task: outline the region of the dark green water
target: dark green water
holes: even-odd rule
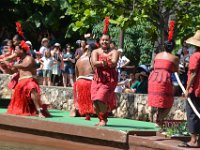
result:
[[[19,143],[6,141],[0,141],[0,150],[64,150],[64,149],[55,148],[43,146],[30,144],[23,143]],[[65,149],[65,150],[69,150],[70,149]]]

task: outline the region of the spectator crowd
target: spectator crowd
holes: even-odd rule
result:
[[[93,43],[97,48],[99,45],[99,40],[92,40],[88,40],[87,34],[85,39],[81,40],[77,40],[76,44],[78,47],[76,50],[72,49],[72,45],[68,43],[62,47],[60,43],[53,41],[46,37],[40,39],[41,44],[40,48],[36,51],[31,41],[27,40],[26,42],[29,46],[30,50],[29,54],[35,59],[37,70],[36,75],[42,85],[52,86],[56,86],[73,87],[75,80],[75,65],[76,61],[80,58],[83,53],[84,49],[86,49],[88,45],[92,46]],[[117,66],[118,78],[118,84],[115,90],[116,93],[138,93],[147,94],[148,84],[148,76],[152,68],[142,65],[130,71],[127,71],[126,66],[128,66],[131,61],[124,54],[123,49],[117,47],[115,42],[111,40],[110,47],[111,50],[117,50],[119,53],[119,58]],[[180,58],[179,71],[179,75],[183,85],[186,86],[188,65],[190,56],[193,54],[194,50],[193,48],[188,46],[184,41],[181,48],[178,51],[176,55]],[[6,39],[2,42],[0,50],[0,55],[1,53],[0,60],[14,53],[14,44],[19,40],[19,36],[15,35],[12,39]],[[172,73],[172,79],[174,87],[175,95],[181,95],[181,91],[175,78]],[[1,68],[1,74],[3,71]],[[14,61],[10,63],[15,63]]]

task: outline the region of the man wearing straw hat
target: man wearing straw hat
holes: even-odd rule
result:
[[[196,47],[196,50],[194,54],[190,57],[188,74],[188,78],[186,90],[185,95],[186,98],[190,97],[193,104],[199,113],[200,111],[200,30],[198,30],[193,37],[190,38],[185,41],[187,42],[185,43],[190,44]],[[189,131],[191,134],[191,138],[189,142],[185,142],[178,145],[181,147],[195,148],[200,147],[200,137],[197,136],[200,134],[200,119],[195,113],[192,108],[187,101],[186,103],[187,121]]]

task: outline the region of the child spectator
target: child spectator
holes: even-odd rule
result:
[[[43,84],[44,86],[48,84],[48,86],[51,86],[51,77],[52,73],[53,59],[52,60],[51,54],[49,50],[46,50],[44,53],[44,57],[42,57],[41,62],[42,62],[43,74]]]
[[[130,81],[127,77],[127,72],[126,71],[122,71],[121,73],[120,82],[119,80],[118,84],[115,89],[115,93],[120,93],[124,92],[126,88],[128,88],[129,81]]]
[[[130,60],[124,55],[123,54],[123,49],[118,49],[119,55],[119,59],[117,65],[118,75],[120,78],[120,74],[123,70],[130,62]]]
[[[43,38],[41,42],[41,48],[39,50],[40,53],[42,53],[42,57],[43,57],[46,50],[48,50],[48,48],[49,40],[47,38]]]

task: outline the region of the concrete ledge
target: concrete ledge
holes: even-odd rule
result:
[[[109,146],[119,148],[123,148],[127,147],[127,137],[128,133],[127,132],[123,132],[105,129],[98,127],[89,127],[85,126],[62,123],[53,122],[35,119],[17,116],[14,115],[0,114],[0,128],[2,129],[11,130],[24,133],[30,133],[36,135],[46,136],[55,138],[68,140],[73,141],[90,143],[93,144]]]
[[[31,149],[44,150],[42,149],[49,150],[92,150],[120,150],[124,148],[115,148],[107,146],[90,144],[72,141],[62,139],[54,138],[47,136],[34,135],[32,134],[6,130],[0,129],[0,146],[2,142],[3,143],[6,143],[6,149],[10,148],[9,147],[9,143],[12,147],[13,144],[14,146],[16,145],[19,147],[23,147],[24,150],[27,146],[27,149]]]
[[[129,144],[129,149],[132,150],[156,150],[154,149],[161,150],[187,150],[187,148],[184,148],[178,147],[178,144],[182,143],[180,142],[182,141],[174,140],[158,136],[153,136],[147,137],[143,136],[137,137],[139,136],[131,136],[130,134],[128,142]],[[200,150],[199,148],[198,150]]]
[[[129,150],[127,149],[134,150],[151,150],[155,149],[164,150],[179,150],[183,149],[177,146],[181,141],[171,139],[160,136],[155,136],[156,132],[146,131],[147,132],[141,131],[131,131],[127,132],[121,131],[117,131],[105,128],[97,127],[91,127],[71,124],[61,123],[36,119],[27,117],[16,116],[14,115],[0,114],[0,135],[5,132],[8,134],[3,135],[0,139],[3,140],[9,139],[8,137],[13,138],[11,137],[15,136],[15,140],[33,143],[34,145],[35,139],[30,140],[31,137],[39,137],[43,144],[50,146],[54,143],[66,144],[67,143],[73,147],[73,145],[78,149],[86,148],[87,150],[100,149],[104,150],[105,149],[118,149]],[[16,135],[24,135],[25,137],[21,137],[17,138]],[[28,139],[25,139],[26,135]],[[58,147],[62,145],[57,145]],[[52,142],[53,143],[47,143]]]

